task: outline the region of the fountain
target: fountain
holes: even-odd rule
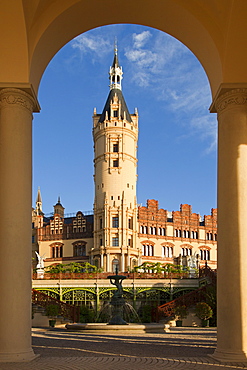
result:
[[[89,323],[67,324],[66,327],[69,330],[83,330],[89,333],[95,333],[99,332],[112,333],[118,332],[125,333],[137,333],[152,332],[156,333],[161,332],[169,332],[169,325],[160,324],[154,323],[148,324],[136,323],[134,324],[126,322],[123,317],[124,308],[131,306],[124,301],[123,294],[122,281],[127,277],[123,275],[118,275],[118,270],[116,267],[116,271],[115,275],[110,275],[106,278],[110,279],[111,284],[116,286],[117,289],[115,290],[111,300],[107,307],[111,307],[111,316],[108,323]],[[132,310],[134,310],[131,305]]]
[[[114,293],[112,298],[110,304],[112,307],[112,316],[108,324],[109,325],[128,325],[126,321],[123,318],[123,306],[125,305],[125,301],[123,297],[123,293],[122,282],[127,277],[122,275],[118,275],[118,269],[116,266],[116,273],[117,274],[108,276],[107,278],[110,279],[111,284],[116,286],[118,288],[117,289]]]

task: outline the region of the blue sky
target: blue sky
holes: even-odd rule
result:
[[[94,106],[99,114],[103,109],[109,90],[108,72],[113,60],[114,40],[117,36],[119,61],[124,71],[122,90],[131,114],[137,106],[139,114],[138,171],[137,199],[139,204],[145,205],[147,199],[159,199],[159,206],[170,211],[178,210],[181,203],[191,204],[195,213],[210,214],[212,208],[216,208],[216,149],[217,145],[216,116],[208,111],[211,101],[210,89],[206,74],[196,57],[179,41],[164,33],[155,29],[136,25],[111,25],[92,30],[79,36],[63,47],[54,57],[45,71],[41,81],[38,98],[42,109],[40,113],[34,115],[33,136],[33,205],[34,207],[38,186],[41,190],[44,213],[51,213],[59,195],[66,213],[74,213],[80,210],[92,210],[94,197],[93,166],[92,118]]]

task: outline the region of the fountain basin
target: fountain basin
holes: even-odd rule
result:
[[[125,325],[111,325],[104,323],[75,323],[73,324],[68,324],[65,326],[68,330],[73,331],[83,331],[89,333],[100,334],[98,333],[111,334],[115,333],[120,334],[128,334],[151,333],[161,333],[170,332],[170,325],[157,323],[137,324],[132,323]]]

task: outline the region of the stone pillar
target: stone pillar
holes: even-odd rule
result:
[[[218,339],[217,348],[213,356],[220,361],[235,362],[242,362],[247,361],[247,88],[236,88],[220,94],[215,100],[214,105],[218,115],[218,254],[217,285],[218,297],[217,301],[218,311]]]
[[[106,266],[107,264],[106,269],[107,272],[111,272],[110,259],[110,253],[107,253],[107,259]]]
[[[103,251],[101,251],[100,256],[100,267],[104,269],[105,272],[104,265],[104,256]]]
[[[121,271],[124,272],[125,270],[125,254],[122,250],[121,259]]]
[[[15,362],[32,360],[35,356],[31,347],[31,273],[32,249],[31,238],[32,176],[32,112],[34,111],[35,101],[29,94],[19,89],[7,88],[0,91],[0,171],[1,175],[0,186],[0,276],[0,362]]]
[[[127,266],[131,272],[132,269],[130,255],[130,251],[128,247],[127,254]]]

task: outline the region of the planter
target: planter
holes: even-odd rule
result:
[[[56,321],[56,319],[50,319],[49,322],[49,326],[51,327],[55,327]]]
[[[176,327],[182,327],[182,320],[177,320],[176,323]]]
[[[204,327],[209,327],[209,319],[205,320],[201,320],[201,326]]]

